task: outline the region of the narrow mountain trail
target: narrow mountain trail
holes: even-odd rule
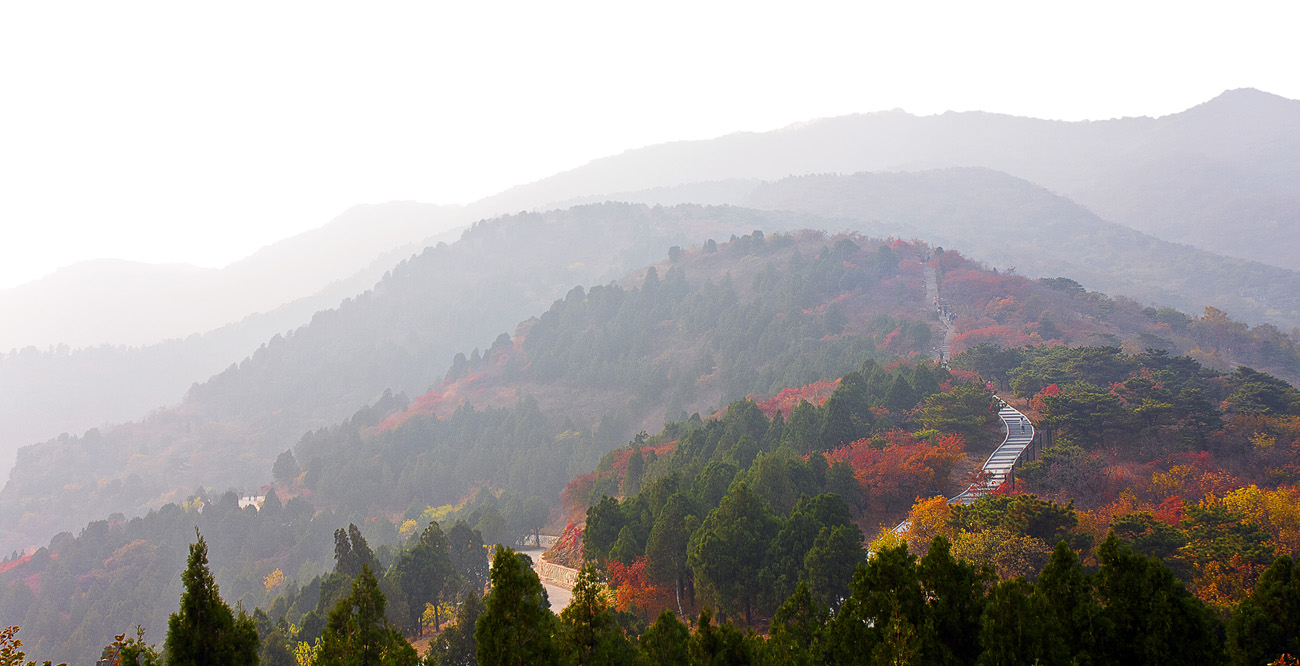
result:
[[[1002,401],[998,414],[1005,432],[1003,441],[990,455],[981,468],[981,475],[966,490],[949,500],[949,503],[969,504],[1000,486],[1011,476],[1013,468],[1033,441],[1035,431],[1033,425],[1025,415]]]
[[[1035,431],[1031,422],[1025,415],[998,398],[1000,406],[998,416],[1003,425],[1004,437],[1001,443],[989,456],[981,467],[979,474],[971,484],[960,493],[948,499],[948,504],[971,504],[981,497],[994,491],[1011,477],[1015,466],[1033,443]],[[905,519],[891,530],[895,534],[901,536],[911,528],[911,519]]]
[[[998,488],[1011,477],[1015,466],[1033,442],[1035,430],[1031,421],[1022,413],[995,395],[999,403],[998,417],[1002,424],[1004,432],[1003,440],[986,459],[974,481],[966,489],[947,500],[951,504],[969,504]],[[926,282],[926,300],[932,304],[945,331],[943,342],[934,349],[936,361],[946,365],[951,353],[950,346],[955,330],[946,307],[940,302],[936,275],[933,267],[925,266],[924,271]],[[908,531],[912,525],[910,519],[905,519],[891,531],[899,535]]]
[[[933,267],[927,265],[923,269],[926,282],[926,291],[925,302],[930,303],[933,308],[944,331],[943,341],[932,350],[935,360],[944,365],[951,356],[951,342],[955,335],[955,327],[951,320],[951,315],[948,311],[946,306],[940,302],[936,272]]]

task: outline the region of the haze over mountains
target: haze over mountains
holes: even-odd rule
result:
[[[1293,269],[1300,268],[1300,259],[1292,251],[1300,242],[1300,102],[1251,89],[1238,89],[1183,112],[1159,118],[1132,118],[1079,122],[1052,121],[980,112],[950,113],[920,117],[896,110],[816,120],[765,133],[738,133],[710,140],[676,142],[627,151],[487,199],[507,209],[534,206],[539,199],[551,201],[725,179],[777,180],[791,174],[908,171],[963,166],[987,167],[1022,178],[1070,198],[1105,219],[1170,241],[1190,244],[1210,251]]]
[[[319,228],[278,241],[222,269],[206,269],[188,265],[157,265],[108,259],[85,261],[59,270],[43,279],[0,291],[0,318],[7,323],[0,331],[0,349],[65,345],[75,348],[103,345],[139,346],[214,330],[258,312],[269,312],[289,302],[319,293],[332,283],[345,280],[377,264],[383,266],[362,290],[400,259],[425,246],[433,235],[459,226],[452,207],[410,202],[355,206]],[[338,297],[317,307],[336,306]]]
[[[669,206],[688,201],[732,204],[750,208],[810,213],[828,219],[836,229],[856,229],[867,220],[897,236],[922,238],[942,246],[959,248],[991,265],[1036,277],[1067,275],[1092,289],[1196,312],[1211,304],[1249,322],[1272,322],[1288,329],[1300,325],[1300,272],[1218,254],[1161,239],[1103,219],[1073,201],[1021,179],[988,169],[955,167],[941,170],[790,177],[776,181],[734,180],[616,194],[618,200]]]
[[[127,266],[120,262],[66,269],[46,279],[0,293],[0,312],[15,323],[0,334],[0,348],[55,345],[139,344],[206,331],[299,298],[367,266],[381,254],[475,220],[521,210],[547,209],[576,200],[593,200],[651,189],[738,179],[775,181],[790,175],[924,170],[954,167],[984,167],[1019,177],[1069,198],[1104,219],[1168,241],[1290,269],[1300,269],[1300,260],[1290,250],[1300,242],[1300,102],[1252,89],[1238,89],[1183,112],[1159,118],[1131,118],[1077,122],[1053,121],[977,112],[916,116],[897,110],[814,120],[771,132],[733,134],[709,140],[675,142],[631,150],[459,207],[407,203],[356,207],[320,229],[281,241],[219,272],[182,267]],[[714,186],[676,199],[699,203],[738,203],[746,188],[723,192]],[[101,323],[88,331],[71,312],[94,316]],[[64,315],[38,310],[52,301],[69,304]],[[290,273],[279,272],[288,261],[298,262]],[[118,299],[127,293],[140,296],[132,301]],[[107,281],[113,288],[96,291]]]
[[[635,149],[462,207],[398,204],[354,208],[326,227],[278,244],[220,272],[131,266],[131,278],[113,284],[100,272],[68,272],[0,295],[8,335],[15,339],[65,334],[73,346],[187,335],[243,318],[240,325],[195,338],[127,351],[28,353],[7,357],[1,367],[1,446],[13,447],[103,424],[138,419],[266,343],[266,349],[197,389],[219,408],[196,408],[192,393],[174,427],[192,429],[198,422],[238,426],[219,437],[247,455],[213,476],[180,453],[149,468],[175,485],[146,485],[123,508],[164,501],[188,484],[247,484],[306,429],[334,423],[388,388],[418,393],[443,376],[454,353],[480,347],[578,284],[597,284],[663,257],[669,247],[749,232],[809,227],[921,238],[1021,274],[1074,277],[1087,287],[1195,312],[1214,304],[1251,323],[1299,324],[1297,261],[1288,250],[1300,245],[1294,211],[1300,198],[1300,103],[1251,90],[1237,90],[1172,116],[1074,123],[968,112],[919,117],[896,111],[818,120],[764,134],[749,133]],[[427,250],[402,270],[429,281],[379,318],[362,315],[387,287],[317,316],[314,325],[280,338],[319,311],[372,286],[390,268],[439,230],[509,212],[608,199],[662,203],[729,204],[773,211],[682,212],[677,220],[638,208],[602,207],[493,220],[446,248]],[[80,472],[123,478],[134,473],[125,459],[120,466]],[[1232,259],[1170,240],[1258,260]],[[75,504],[78,511],[103,511],[102,505]],[[130,298],[154,305],[128,310]],[[139,277],[163,274],[167,284]],[[62,322],[40,313],[67,313]]]
[[[792,507],[800,503],[783,465],[852,503],[868,534],[897,522],[910,498],[931,496],[940,486],[885,490],[885,477],[930,474],[892,455],[964,432],[970,447],[950,439],[951,465],[968,453],[972,475],[998,436],[986,379],[1010,384],[1020,398],[1068,393],[1073,416],[1060,427],[1064,446],[1089,446],[1088,464],[1117,464],[1120,447],[1143,450],[1124,464],[1146,475],[1229,451],[1245,482],[1298,478],[1290,427],[1299,408],[1300,312],[1300,273],[1285,252],[1298,240],[1293,210],[1300,194],[1297,103],[1243,89],[1170,117],[1067,123],[972,112],[923,117],[887,112],[814,121],[776,131],[637,149],[458,208],[406,202],[353,208],[321,229],[285,240],[221,271],[96,261],[0,295],[3,336],[67,336],[67,345],[0,355],[0,456],[22,444],[0,496],[0,552],[25,551],[0,564],[0,616],[18,616],[37,650],[90,659],[125,625],[162,626],[178,592],[179,556],[198,524],[209,539],[223,594],[272,613],[280,592],[325,598],[322,583],[302,585],[330,567],[333,529],[358,523],[384,559],[423,523],[465,518],[493,544],[546,523],[577,522],[603,495],[633,498],[645,472],[691,460],[691,494],[718,504],[736,477]],[[650,536],[624,526],[610,533],[631,548]],[[970,479],[946,467],[932,479],[964,488]],[[918,419],[929,396],[955,400]],[[946,344],[953,372],[930,362]],[[1236,257],[1216,252],[1253,233]],[[264,495],[264,508],[245,507],[242,495]]]

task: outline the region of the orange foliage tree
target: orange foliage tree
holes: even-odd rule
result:
[[[647,557],[641,556],[634,559],[630,566],[611,559],[606,565],[610,579],[610,587],[615,591],[615,602],[617,610],[633,612],[646,621],[656,616],[673,603],[673,593],[671,587],[666,585],[655,585],[646,574]]]
[[[934,536],[942,534],[951,541],[954,537],[953,530],[950,526],[951,508],[946,497],[940,495],[925,499],[920,499],[915,502],[908,514],[909,526],[905,536],[910,551],[919,556],[925,555]]]

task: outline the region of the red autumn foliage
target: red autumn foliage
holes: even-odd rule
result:
[[[883,366],[882,369],[885,372],[893,372],[908,364],[904,359],[897,359]]]
[[[1185,504],[1179,496],[1175,495],[1168,498],[1157,507],[1153,513],[1155,519],[1169,526],[1177,527],[1185,517],[1184,512]]]
[[[895,430],[867,439],[859,440],[831,452],[827,458],[832,462],[845,462],[851,466],[867,500],[868,507],[877,515],[906,509],[918,497],[939,494],[945,491],[952,469],[964,455],[964,437],[956,434],[942,436],[933,444],[919,439],[903,431]]]
[[[8,562],[0,563],[0,575],[14,568],[30,561],[32,557],[32,554],[28,554]],[[57,558],[57,554],[51,553],[50,555],[51,559]]]
[[[565,520],[570,523],[585,523],[585,518],[592,487],[597,477],[597,472],[576,475],[565,487],[561,492],[562,506],[562,512]]]
[[[579,523],[569,523],[555,544],[543,555],[547,561],[575,569],[579,568],[583,565],[582,550],[582,539],[585,528],[585,522]]]
[[[976,371],[949,368],[948,371],[952,378],[960,384],[984,384]]]
[[[617,610],[634,612],[645,621],[649,621],[671,605],[674,598],[671,586],[653,585],[646,574],[647,557],[642,556],[635,559],[631,565],[625,565],[617,561],[611,561],[606,564],[610,579],[610,586],[615,592]]]
[[[1020,347],[1036,341],[1013,325],[992,324],[985,326],[966,330],[954,336],[950,344],[954,350],[961,350],[983,343],[992,343],[1005,348],[1011,348]]]
[[[877,340],[880,345],[885,348],[890,348],[893,342],[902,331],[902,327],[900,326],[892,330],[891,332],[884,336],[883,340]]]
[[[788,388],[783,390],[775,396],[763,401],[755,401],[758,407],[768,419],[773,418],[778,411],[787,416],[794,407],[798,405],[800,401],[805,400],[816,406],[821,406],[830,396],[839,384],[841,380],[837,379],[832,381],[818,381],[799,388]]]
[[[1028,492],[1022,479],[1015,479],[1003,483],[994,488],[989,494],[996,496],[1003,496],[1014,497]]]
[[[611,452],[612,458],[612,468],[621,480],[626,471],[627,465],[631,455],[631,449],[625,448]],[[652,451],[659,456],[672,454],[675,450],[677,445],[677,439],[667,443],[654,446],[644,446],[639,449],[643,457],[648,455]]]
[[[1040,413],[1046,411],[1043,399],[1048,396],[1057,395],[1061,393],[1060,387],[1056,384],[1050,384],[1043,388],[1029,400],[1029,408],[1034,411]]]

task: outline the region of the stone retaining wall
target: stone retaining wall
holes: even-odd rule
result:
[[[539,557],[534,567],[540,578],[554,585],[567,589],[572,589],[578,574],[578,570],[546,561]]]

